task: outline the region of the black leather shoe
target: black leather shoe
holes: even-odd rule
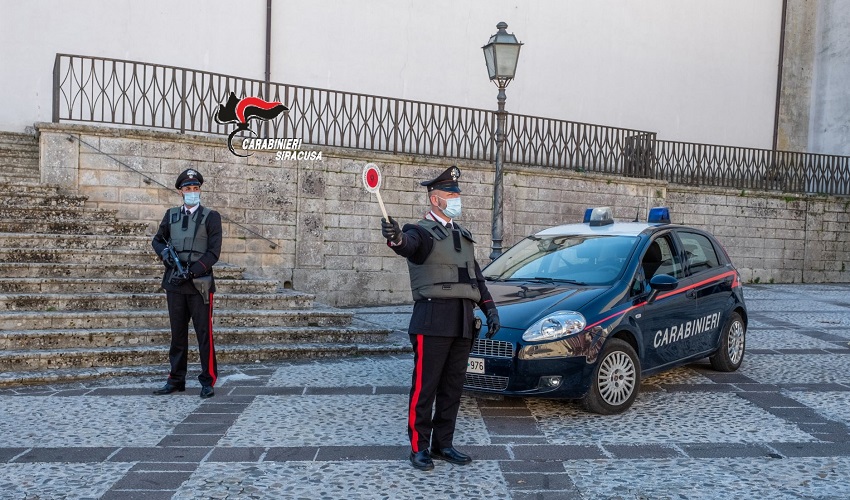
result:
[[[203,386],[200,393],[200,398],[205,399],[213,397],[215,394],[212,386]]]
[[[453,464],[460,465],[466,465],[472,462],[472,458],[469,456],[460,452],[453,447],[443,448],[438,450],[432,449],[430,454],[435,459],[444,460]]]
[[[412,465],[416,468],[420,470],[427,471],[434,469],[434,464],[431,458],[428,450],[423,450],[415,453],[411,451],[409,459]]]
[[[158,395],[165,395],[170,394],[174,392],[181,392],[185,391],[185,385],[177,385],[166,382],[162,387],[154,391],[153,390],[153,394]]]

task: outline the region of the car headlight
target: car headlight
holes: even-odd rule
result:
[[[558,311],[540,320],[527,329],[522,336],[523,341],[550,341],[581,332],[586,327],[586,321],[584,317],[581,313],[573,311]]]

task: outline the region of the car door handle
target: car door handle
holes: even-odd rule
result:
[[[696,299],[697,297],[696,291],[692,289],[693,290],[688,290],[685,294],[686,297],[692,299]]]

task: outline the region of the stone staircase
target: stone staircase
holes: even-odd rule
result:
[[[0,136],[0,176],[12,182],[29,182],[38,183],[40,179],[39,162],[39,153],[38,140],[34,135],[3,132]]]
[[[0,186],[3,202],[0,211],[0,386],[76,380],[111,375],[168,375],[167,354],[170,336],[164,291],[159,288],[163,267],[152,252],[146,225],[117,220],[115,212],[86,208],[85,197],[61,192],[58,188],[38,184],[37,143],[31,138],[0,134],[0,162],[10,162],[12,170],[0,169]],[[214,335],[219,365],[281,359],[349,355],[406,350],[386,340],[392,331],[357,322],[349,312],[317,304],[313,295],[279,288],[278,281],[243,279],[243,268],[220,263],[216,265],[217,291],[214,297]],[[195,344],[193,332],[190,328],[190,346]],[[196,349],[190,356],[190,363],[197,359]],[[35,168],[28,162],[35,157]]]

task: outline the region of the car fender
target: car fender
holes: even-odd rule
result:
[[[617,329],[607,336],[605,340],[612,338],[617,338],[629,343],[638,355],[639,360],[643,359],[644,344],[640,341],[641,335],[639,329],[628,322],[622,322],[617,328]]]

